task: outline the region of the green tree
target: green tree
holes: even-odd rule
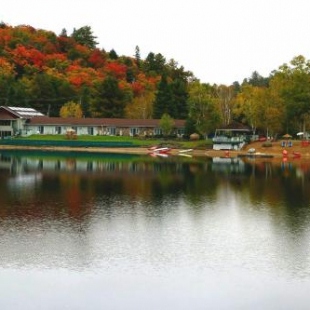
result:
[[[235,104],[234,109],[234,114],[244,123],[248,124],[252,129],[254,133],[260,124],[261,118],[261,112],[262,114],[261,108],[259,104],[259,97],[257,94],[259,88],[248,84],[243,83],[241,92],[237,95]]]
[[[165,67],[166,61],[166,60],[162,54],[155,54],[152,52],[150,52],[147,56],[144,62],[144,70],[149,76],[162,75],[164,74],[166,70],[166,65]]]
[[[189,138],[190,135],[196,132],[196,121],[193,119],[189,117],[186,119],[185,126],[185,137]]]
[[[125,112],[126,118],[135,119],[151,119],[152,117],[152,112],[154,99],[155,95],[153,91],[145,91],[139,96],[134,97],[132,101],[128,104],[126,105]]]
[[[220,112],[221,110],[221,117],[223,120],[223,124],[226,125],[230,124],[232,120],[232,113],[234,101],[235,94],[234,90],[234,86],[229,86],[222,85],[218,86],[215,86]]]
[[[135,58],[138,69],[139,68],[141,67],[141,59],[140,50],[139,46],[136,46],[135,51]]]
[[[161,78],[158,88],[155,100],[153,107],[153,118],[158,119],[160,119],[164,113],[166,113],[173,116],[176,114],[175,106],[172,104],[174,103],[173,99],[173,95],[170,87],[167,80],[167,76],[164,74]]]
[[[309,126],[310,106],[310,61],[308,61],[302,56],[297,56],[291,61],[289,65],[285,64],[280,67],[278,71],[274,72],[272,79],[273,85],[277,84],[279,93],[284,102],[286,110],[285,126],[293,131],[301,129],[302,131],[306,131],[306,126]]]
[[[186,83],[195,80],[195,79],[192,72],[188,71],[185,71],[183,66],[181,66],[179,67],[177,62],[173,59],[170,59],[168,63],[165,67],[166,67],[166,71],[168,75],[172,80],[179,79],[180,79]]]
[[[234,81],[236,82],[233,82],[232,86],[236,95],[238,93],[241,91],[241,86],[239,82],[238,81]]]
[[[254,71],[249,79],[248,78],[246,83],[247,83],[253,86],[263,87],[267,87],[269,83],[269,79],[267,78],[262,77],[257,71]]]
[[[64,28],[63,28],[59,36],[62,37],[68,37],[67,30]]]
[[[189,118],[195,121],[195,126],[198,131],[205,136],[212,131],[216,129],[216,126],[220,124],[221,122],[220,112],[214,98],[213,89],[209,84],[201,84],[198,80],[190,85],[189,94]]]
[[[83,117],[91,117],[90,105],[89,103],[91,100],[91,94],[93,90],[93,88],[85,86],[83,86],[79,94],[79,99],[82,111]]]
[[[125,114],[125,99],[124,94],[120,88],[118,84],[118,80],[112,76],[108,76],[104,81],[95,85],[97,93],[95,97],[92,101],[90,106],[92,116],[95,117],[120,118],[123,118]]]
[[[0,23],[0,28],[3,29],[7,28],[8,27],[2,20]]]
[[[275,136],[283,130],[283,119],[285,119],[285,110],[283,105],[283,101],[279,98],[278,93],[274,91],[271,87],[266,88],[260,88],[261,96],[260,95],[261,109],[261,121],[264,128],[266,132],[266,136]]]
[[[187,89],[187,84],[184,80],[177,78],[171,83],[170,88],[171,88],[173,101],[171,103],[172,107],[171,112],[175,111],[174,112],[173,117],[176,119],[186,119],[188,116],[188,97],[189,97]]]
[[[93,31],[92,31],[90,26],[85,26],[78,29],[76,29],[74,28],[72,35],[70,36],[75,39],[75,41],[82,45],[86,46],[91,49],[94,49],[98,43],[96,40],[97,37],[93,35]]]
[[[66,80],[58,76],[53,75],[46,72],[42,72],[36,74],[30,78],[26,76],[19,80],[20,85],[24,87],[26,93],[24,99],[28,102],[30,106],[49,116],[59,116],[59,112],[64,103],[73,98],[77,97],[76,93],[73,88],[71,84]]]
[[[42,72],[35,75],[33,79],[31,79],[31,87],[29,88],[31,96],[31,106],[41,112],[48,115],[51,110],[51,106],[57,99],[57,94],[54,86],[52,80],[51,76],[50,76],[44,72]],[[54,111],[54,107],[52,107],[52,113],[50,113],[50,116],[58,116],[60,106],[57,110],[58,111]]]
[[[15,79],[15,74],[13,65],[12,65],[7,61],[3,60],[0,64],[0,105],[9,105],[7,104],[11,102],[11,96],[14,89]]]
[[[26,88],[23,82],[25,80],[21,79],[17,79],[19,80],[12,81],[6,98],[5,97],[3,98],[8,106],[8,104],[9,104],[13,106],[17,106],[30,107],[29,102],[29,97],[26,91]]]
[[[115,60],[116,60],[120,57],[118,55],[114,49],[112,49],[108,54],[110,59]]]
[[[165,113],[164,113],[161,118],[159,122],[159,125],[162,130],[164,136],[167,137],[172,131],[175,125],[173,118],[171,118],[169,114]]]

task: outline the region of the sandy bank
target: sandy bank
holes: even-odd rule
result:
[[[241,150],[236,151],[234,150],[227,151],[221,150],[220,151],[214,150],[206,150],[206,156],[211,157],[240,157],[248,155],[250,149],[255,149],[255,153],[251,155],[256,155],[256,159],[271,160],[280,160],[287,159],[285,160],[296,159],[310,161],[310,146],[306,146],[306,147],[302,145],[301,141],[293,141],[292,146],[290,147],[282,147],[282,141],[272,142],[272,146],[264,147],[264,144],[261,142],[255,142],[247,145]],[[283,150],[288,154],[285,156],[283,156]]]
[[[249,154],[249,149],[254,148],[257,155],[262,158],[267,159],[267,157],[271,157],[274,159],[283,159],[283,150],[287,150],[287,159],[293,158],[296,153],[300,154],[300,158],[304,160],[310,160],[310,146],[303,147],[300,141],[294,141],[291,147],[287,148],[283,148],[281,145],[281,141],[277,142],[273,142],[271,147],[264,147],[262,142],[258,142],[252,143],[246,146],[241,150],[230,150],[230,151],[206,149],[193,149],[191,152],[187,153],[193,156],[220,157],[240,157]],[[104,153],[112,153],[135,154],[146,155],[150,153],[149,148],[139,147],[69,147],[52,147],[48,146],[44,147],[18,146],[8,145],[0,145],[0,149],[13,150],[32,150],[55,151],[89,152]],[[172,149],[170,153],[172,155],[178,155],[181,149]]]
[[[32,150],[55,151],[64,151],[81,152],[112,153],[135,154],[146,155],[152,152],[148,148],[138,147],[123,147],[125,148],[117,147],[113,147],[109,148],[103,147],[49,147],[42,147],[20,146],[4,145],[0,145],[0,149],[7,150]],[[197,149],[190,152],[191,155],[196,156],[206,156],[206,151]],[[180,149],[172,149],[169,154],[174,155],[179,154]]]

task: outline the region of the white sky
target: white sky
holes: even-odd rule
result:
[[[58,36],[64,27],[70,36],[74,28],[90,26],[99,43],[98,47],[109,51],[114,48],[118,55],[134,56],[136,45],[140,48],[141,58],[145,58],[149,52],[161,53],[168,61],[172,58],[187,70],[192,71],[201,82],[231,85],[235,80],[241,83],[244,78],[249,78],[255,70],[265,77],[284,63],[290,62],[295,56],[302,55],[309,59],[310,49],[310,0],[152,0],[6,0],[0,6],[0,20],[12,26],[26,24],[37,28],[54,31]]]

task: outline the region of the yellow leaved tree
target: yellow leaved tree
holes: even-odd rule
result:
[[[60,117],[65,118],[73,117],[76,118],[82,118],[83,114],[83,112],[80,104],[76,103],[73,101],[69,101],[62,106],[60,110]]]

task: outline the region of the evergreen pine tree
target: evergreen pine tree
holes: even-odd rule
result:
[[[135,51],[135,56],[137,67],[140,68],[141,66],[141,61],[140,50],[139,46],[136,46]]]
[[[115,60],[117,60],[119,57],[115,50],[113,49],[108,53],[110,54],[108,54],[110,59]]]
[[[124,94],[118,85],[118,80],[114,77],[108,76],[104,81],[97,86],[98,91],[98,95],[94,101],[92,106],[93,116],[97,117],[118,118],[123,118],[125,114],[125,101]]]
[[[74,28],[72,35],[70,36],[75,39],[79,44],[84,45],[90,48],[90,49],[94,49],[98,43],[95,39],[98,37],[94,36],[90,26],[85,26],[78,29],[76,29]]]
[[[160,119],[164,113],[170,114],[169,115],[174,118],[176,112],[173,103],[173,97],[170,85],[169,86],[167,79],[167,75],[163,74],[160,82],[158,86],[158,89],[153,107],[153,118],[158,119]]]
[[[176,112],[174,116],[175,119],[186,119],[188,115],[188,102],[187,104],[188,97],[187,86],[185,82],[181,79],[176,79],[171,83],[171,87],[173,95],[173,102],[171,103],[174,107],[173,108]]]

